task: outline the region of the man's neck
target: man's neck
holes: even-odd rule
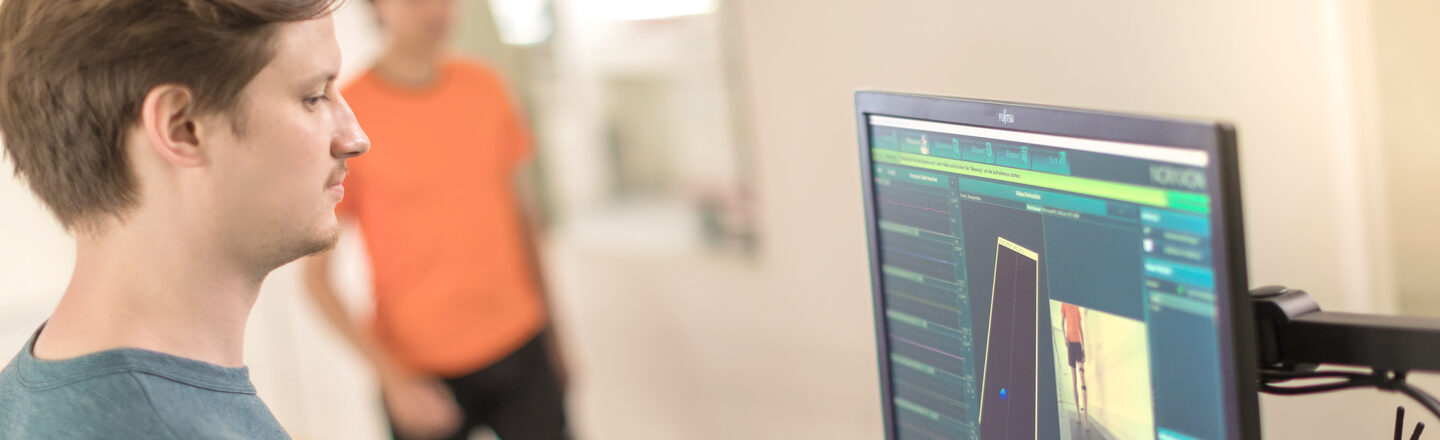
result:
[[[197,248],[194,243],[175,238],[156,240],[154,235],[132,230],[119,230],[97,237],[78,236],[76,267],[70,284],[56,309],[35,344],[34,355],[42,359],[63,359],[115,348],[140,348],[230,367],[243,366],[243,340],[246,322],[266,273],[257,274],[226,262],[223,255],[206,254],[214,249]]]
[[[432,47],[411,47],[392,42],[376,61],[376,71],[386,80],[406,88],[424,88],[434,84],[438,78],[443,58],[443,49]]]

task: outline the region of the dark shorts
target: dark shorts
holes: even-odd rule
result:
[[[507,357],[478,371],[457,378],[448,378],[443,381],[455,396],[463,414],[462,429],[449,439],[468,439],[471,431],[482,428],[490,428],[503,440],[564,440],[570,438],[564,407],[564,394],[549,355],[547,344],[543,335],[535,338]],[[392,438],[403,439],[392,427]]]
[[[1085,361],[1085,354],[1083,344],[1079,342],[1067,342],[1068,355],[1069,361],[1069,365],[1073,367],[1074,366]]]

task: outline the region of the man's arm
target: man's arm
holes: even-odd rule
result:
[[[533,282],[547,310],[547,326],[542,332],[549,354],[562,388],[568,385],[569,373],[567,363],[560,345],[554,305],[543,275],[544,269],[539,257],[539,249],[536,231],[542,230],[546,220],[538,191],[538,177],[535,162],[530,160],[520,166],[516,172],[514,185],[521,218],[520,223],[528,261],[532,270]]]
[[[349,316],[329,278],[331,251],[308,257],[304,263],[304,280],[310,297],[320,309],[326,321],[345,338],[349,345],[358,350],[373,368],[379,379],[387,410],[396,430],[411,436],[425,438],[446,436],[460,427],[461,415],[453,396],[443,384],[436,379],[406,371],[380,343]]]
[[[304,280],[310,297],[321,311],[324,318],[331,328],[339,332],[352,347],[359,351],[373,368],[376,375],[382,379],[400,375],[402,370],[389,354],[379,344],[371,334],[365,331],[355,321],[344,307],[329,277],[329,270],[332,258],[332,251],[327,251],[307,258],[304,264]]]

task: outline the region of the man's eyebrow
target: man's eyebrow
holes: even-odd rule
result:
[[[318,84],[323,84],[328,85],[336,80],[338,76],[336,73],[330,72],[326,72],[310,78],[302,84],[308,86],[306,87]]]

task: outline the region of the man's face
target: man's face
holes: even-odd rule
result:
[[[374,3],[376,12],[386,32],[397,42],[405,46],[439,47],[445,43],[449,35],[455,13],[455,0],[376,0]]]
[[[344,188],[339,184],[345,175],[345,160],[365,153],[370,143],[334,83],[340,66],[340,53],[330,18],[281,25],[274,38],[275,58],[243,89],[236,122],[241,130],[217,130],[206,134],[202,144],[213,146],[209,154],[213,182],[218,190],[214,197],[224,242],[242,259],[274,268],[299,257],[329,248],[338,239],[339,228],[333,209],[343,196]]]

